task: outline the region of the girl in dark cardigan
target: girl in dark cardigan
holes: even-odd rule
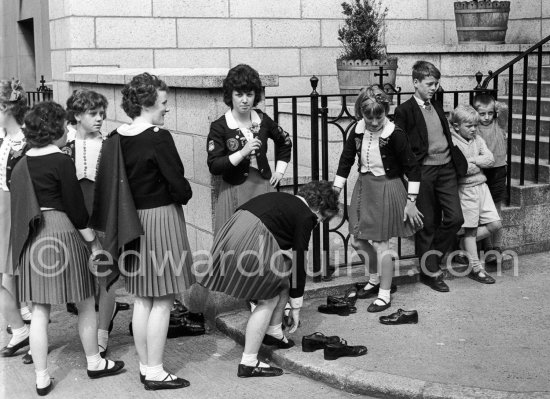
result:
[[[378,294],[378,298],[368,307],[368,312],[378,312],[388,308],[391,304],[390,295],[393,267],[392,254],[389,250],[389,240],[393,237],[406,237],[414,234],[416,228],[422,227],[422,215],[417,209],[415,203],[419,188],[420,170],[408,143],[405,133],[387,119],[389,104],[386,94],[376,85],[363,89],[356,100],[355,111],[358,122],[346,141],[339,163],[334,185],[339,193],[343,187],[357,156],[360,175],[354,188],[349,208],[349,232],[353,236],[352,245],[365,264],[368,262],[370,275],[369,283],[356,294],[360,298],[366,298]],[[408,194],[403,182],[404,175],[408,178]]]
[[[46,395],[53,387],[47,368],[48,338],[47,331],[52,304],[76,303],[79,311],[78,320],[78,330],[87,360],[87,375],[93,379],[115,374],[121,371],[124,366],[123,362],[104,359],[99,354],[97,338],[97,324],[94,306],[94,277],[87,265],[91,251],[101,250],[101,246],[93,230],[87,228],[88,215],[73,163],[53,142],[63,143],[66,138],[66,113],[60,105],[53,102],[44,102],[36,104],[25,118],[24,134],[30,147],[25,156],[15,167],[12,177],[12,193],[13,259],[18,265],[21,299],[33,302],[33,313],[30,334],[30,344],[36,372],[36,388],[39,395]]]

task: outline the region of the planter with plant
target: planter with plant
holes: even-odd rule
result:
[[[345,24],[338,29],[338,38],[343,46],[343,53],[337,61],[337,69],[339,86],[341,94],[355,94],[363,87],[380,82],[380,66],[384,67],[384,83],[395,85],[395,80],[397,65],[397,58],[388,56],[381,38],[381,34],[384,27],[384,22],[387,12],[387,8],[383,8],[380,0],[353,0],[349,3],[344,1],[342,5]]]
[[[455,18],[457,30],[458,42],[462,44],[467,43],[480,43],[501,44],[505,42],[505,39],[510,8],[510,1],[482,1],[474,0],[472,1],[458,1],[454,3]]]

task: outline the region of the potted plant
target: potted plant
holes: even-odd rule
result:
[[[454,3],[454,9],[458,40],[459,43],[481,43],[501,44],[505,42],[505,39],[510,8],[510,1],[482,1],[474,0],[472,1],[458,1]]]
[[[381,39],[381,33],[384,27],[384,22],[387,12],[387,8],[382,8],[381,0],[353,0],[349,3],[344,1],[342,5],[345,24],[338,29],[338,38],[343,46],[343,53],[337,61],[337,69],[339,86],[342,94],[350,94],[355,93],[367,85],[380,82],[380,66],[383,66],[384,70],[384,83],[391,83],[394,87],[397,65],[397,57],[388,57],[384,44]]]

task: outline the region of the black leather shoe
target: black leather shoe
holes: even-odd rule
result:
[[[144,386],[146,390],[154,390],[173,389],[177,389],[184,388],[190,386],[190,382],[184,379],[177,377],[174,380],[169,373],[164,380],[160,381],[153,381],[144,379]]]
[[[68,303],[67,302],[66,307],[67,312],[68,312],[74,315],[78,315],[78,310],[75,304],[73,303]]]
[[[106,364],[104,369],[102,370],[87,370],[87,375],[88,373],[89,378],[94,379],[110,376],[120,373],[123,369],[125,365],[123,361],[114,361],[114,366],[110,368],[107,368],[109,363],[106,360]]]
[[[466,255],[462,254],[458,254],[453,257],[452,261],[462,265],[469,265],[469,259]]]
[[[259,367],[260,362],[258,362],[256,366],[247,366],[239,363],[237,376],[241,378],[256,377],[274,377],[279,376],[283,374],[283,370],[279,368],[275,367]]]
[[[410,324],[414,324],[418,323],[418,314],[416,310],[406,311],[402,309],[398,309],[396,313],[391,314],[387,316],[381,316],[379,319],[380,323],[388,325]]]
[[[368,312],[373,313],[382,311],[390,307],[391,305],[391,301],[389,302],[387,302],[380,298],[378,298],[372,303],[371,303],[367,309]],[[378,300],[384,302],[384,304],[383,305],[379,305],[375,304],[376,300],[377,302]]]
[[[33,364],[33,359],[31,354],[27,352],[24,356],[23,354],[22,360],[23,364]]]
[[[173,320],[171,319],[168,330],[167,335],[168,338],[175,338],[185,336],[195,336],[202,335],[206,333],[206,331],[204,323],[192,321],[188,314],[179,320]]]
[[[324,360],[335,360],[341,357],[356,357],[361,356],[367,354],[368,349],[364,346],[349,346],[346,340],[341,339],[339,343],[329,344],[325,346],[324,351]]]
[[[50,379],[50,381],[49,385],[43,388],[36,388],[36,391],[39,396],[46,396],[53,388],[53,383]]]
[[[19,349],[21,349],[29,345],[29,339],[28,337],[24,339],[24,340],[17,344],[11,347],[6,346],[0,350],[0,357],[11,357],[15,355]]]
[[[288,342],[284,342],[282,339],[278,339],[270,335],[266,334],[265,333],[262,343],[269,346],[275,346],[280,349],[288,349],[294,346],[295,346],[295,342],[291,339],[286,338]]]
[[[120,302],[116,302],[115,306],[115,310],[111,319],[108,329],[108,331],[109,335],[112,331],[114,324],[114,320],[119,311],[125,311],[129,309],[129,304]]]
[[[356,313],[357,311],[356,307],[351,306],[346,302],[336,302],[338,303],[333,303],[326,305],[320,305],[318,308],[318,312],[326,314],[336,314],[342,316],[347,316],[352,313]]]
[[[140,381],[143,385],[145,382],[145,375],[141,374],[141,372],[139,373]]]
[[[302,337],[302,352],[313,352],[319,349],[324,349],[326,345],[340,342],[340,337],[336,336],[326,336],[320,332],[316,332],[312,334]]]
[[[359,283],[355,286],[359,288],[358,289],[357,298],[362,299],[364,299],[376,296],[378,293],[380,288],[380,284],[378,284],[369,288],[365,290],[365,288],[368,283],[369,282],[366,283]],[[393,293],[397,291],[397,286],[393,284],[391,284],[390,292]]]
[[[484,284],[493,284],[495,283],[495,279],[485,272],[486,271],[480,270],[479,272],[475,272],[472,270],[468,275],[468,277],[474,280]],[[484,276],[480,276],[481,271],[482,272],[486,275]]]
[[[440,276],[432,277],[428,276],[424,274],[420,274],[420,282],[421,282],[436,291],[441,292],[448,292],[450,291],[448,286],[443,280],[443,274],[438,275]]]
[[[350,287],[345,293],[343,297],[329,296],[327,298],[327,305],[330,305],[332,303],[343,302],[341,301],[347,302],[351,307],[355,306],[357,298],[357,288],[355,287]]]

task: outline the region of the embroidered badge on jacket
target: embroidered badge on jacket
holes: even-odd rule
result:
[[[239,147],[239,145],[238,140],[231,138],[226,141],[227,148],[231,151],[236,151]]]
[[[208,145],[208,152],[212,152],[215,148],[215,145],[213,140],[209,140]]]

